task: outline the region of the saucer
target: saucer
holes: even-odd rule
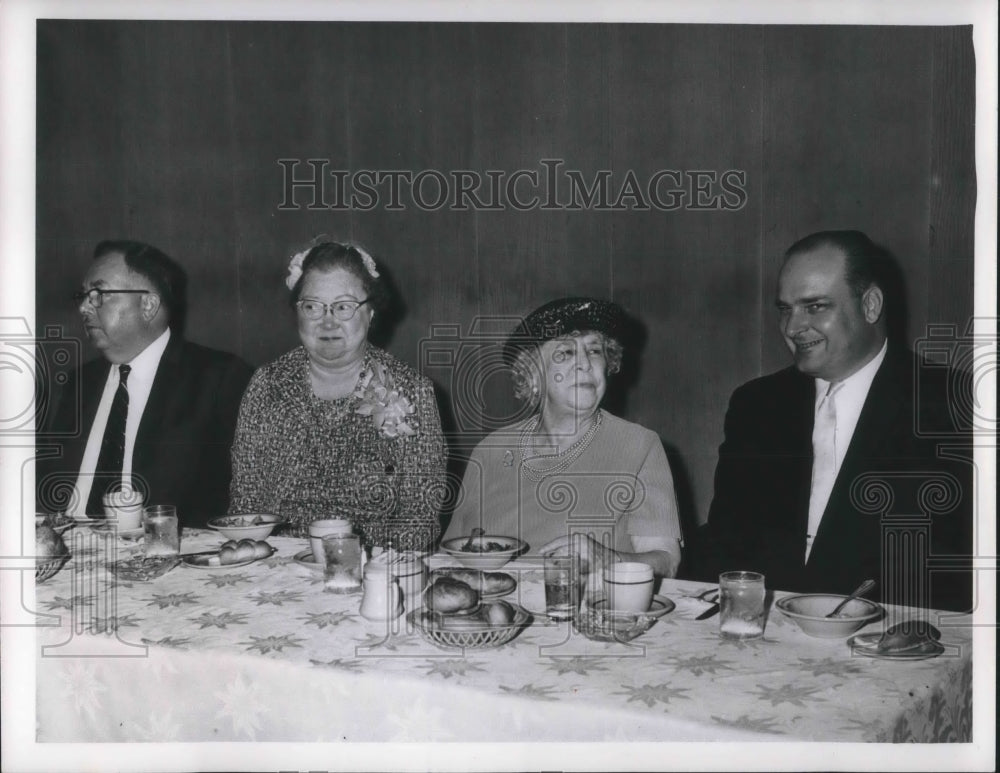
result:
[[[119,529],[109,522],[103,522],[91,526],[91,531],[98,534],[105,535],[109,535],[116,534],[120,538],[127,541],[136,541],[144,536],[144,528],[141,526],[134,529]]]
[[[879,632],[857,634],[846,641],[852,653],[876,659],[903,661],[913,661],[929,659],[939,656],[945,651],[945,647],[938,642],[931,640],[926,641],[918,647],[899,651],[882,651],[877,648],[877,643],[882,638]]]
[[[649,608],[643,612],[639,612],[627,610],[615,610],[607,607],[607,600],[603,597],[595,600],[590,604],[591,608],[606,615],[614,617],[633,617],[642,616],[657,619],[675,609],[675,603],[668,598],[660,595],[655,595]]]
[[[315,571],[324,571],[324,565],[316,561],[315,560],[311,549],[307,549],[293,555],[293,561],[296,563],[309,568]]]

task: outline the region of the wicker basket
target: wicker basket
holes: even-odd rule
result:
[[[57,574],[69,558],[69,554],[57,557],[44,559],[36,559],[36,574],[35,581],[37,585],[50,579]]]
[[[477,649],[486,649],[500,647],[512,641],[533,619],[530,613],[515,605],[515,617],[510,624],[499,626],[492,626],[483,620],[481,628],[462,630],[453,630],[442,628],[433,614],[424,610],[415,610],[408,615],[408,619],[427,641],[444,648]]]

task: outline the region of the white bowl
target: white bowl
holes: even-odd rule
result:
[[[284,519],[277,515],[265,514],[240,514],[219,517],[208,521],[209,528],[217,530],[229,539],[238,540],[242,539],[265,540],[277,526],[284,523]]]
[[[844,638],[882,616],[884,610],[879,604],[865,599],[855,599],[849,602],[834,619],[825,617],[848,596],[832,594],[800,594],[783,597],[777,600],[774,605],[787,617],[791,619],[808,635],[819,638]]]
[[[444,541],[441,546],[442,550],[452,556],[465,567],[483,570],[491,570],[501,568],[528,547],[526,543],[516,538],[496,535],[481,535],[472,538],[473,550],[464,550],[465,545],[470,541],[468,536],[453,538]],[[488,549],[492,546],[503,546],[503,549]]]

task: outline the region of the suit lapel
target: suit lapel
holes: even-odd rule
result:
[[[138,428],[133,465],[138,466],[144,461],[141,457],[144,451],[155,438],[161,427],[172,397],[176,394],[175,383],[179,376],[182,357],[182,340],[173,332],[167,346],[159,362],[148,399]]]
[[[905,391],[903,387],[906,379],[910,378],[905,361],[890,348],[871,385],[842,465],[829,498],[817,536],[817,544],[825,541],[837,530],[838,526],[857,516],[851,502],[851,485],[861,475],[872,470],[872,459],[879,457],[879,449],[892,440],[892,428],[899,425],[899,413],[909,409],[909,402],[904,399]],[[822,553],[815,544],[809,562]]]

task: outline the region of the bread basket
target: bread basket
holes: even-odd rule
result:
[[[481,627],[462,630],[454,630],[442,628],[436,615],[423,609],[415,610],[408,615],[408,620],[421,634],[428,641],[443,648],[478,649],[488,649],[502,646],[513,640],[533,619],[530,613],[515,604],[515,617],[510,623],[503,625],[491,625],[483,620]]]

